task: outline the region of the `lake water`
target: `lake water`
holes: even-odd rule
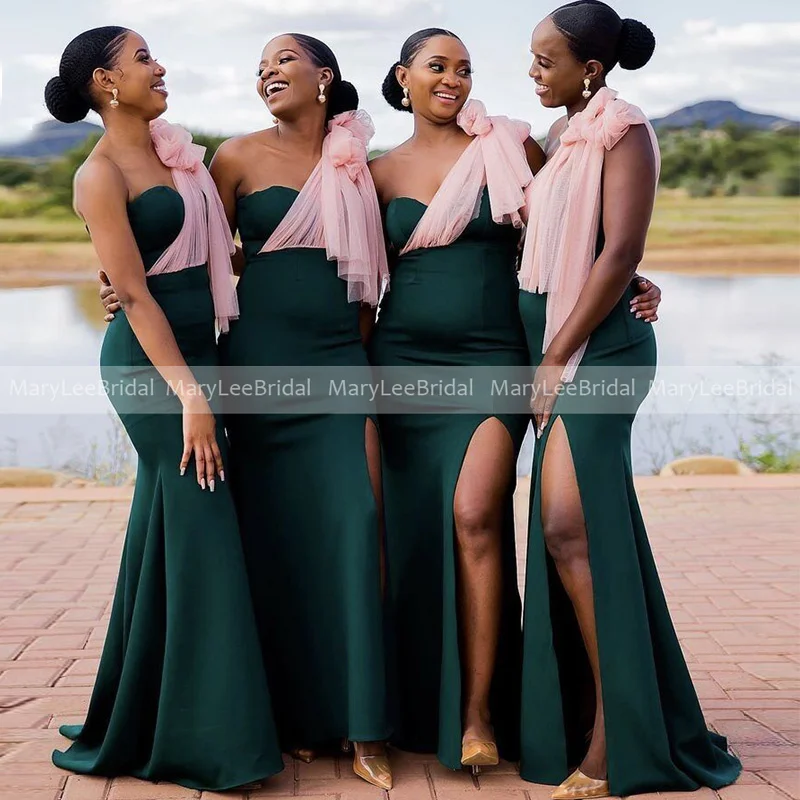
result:
[[[800,362],[800,276],[756,276],[700,277],[674,273],[656,273],[652,275],[664,292],[657,332],[660,374],[673,379],[740,364],[758,365],[772,353],[796,371]],[[97,364],[104,328],[95,285],[68,285],[31,289],[0,289],[0,363],[6,375],[23,366]],[[46,466],[58,468],[70,463],[75,470],[119,444],[109,403],[102,397],[87,400],[91,414],[69,415],[0,414],[0,465]],[[637,421],[634,433],[634,470],[647,474],[677,453],[705,449],[728,455],[735,450],[739,411],[729,401],[703,406],[704,413],[682,413],[685,409],[661,398],[650,398]],[[798,412],[797,391],[778,408]],[[530,458],[530,441],[520,459],[520,472],[525,472]]]

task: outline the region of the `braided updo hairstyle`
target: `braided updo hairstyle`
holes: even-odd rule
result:
[[[86,31],[75,38],[68,44],[61,58],[58,75],[49,80],[45,88],[44,97],[47,108],[54,118],[62,122],[70,123],[82,120],[90,110],[98,111],[98,106],[90,91],[93,74],[96,69],[112,69],[123,46],[128,29],[116,26],[105,26]]]
[[[333,74],[333,79],[327,91],[326,121],[343,112],[358,110],[359,98],[355,85],[342,79],[341,71],[335,55],[328,45],[316,38],[303,34],[291,33],[287,35],[295,39],[317,67],[330,69]]]
[[[603,64],[606,73],[618,64],[624,69],[633,70],[641,68],[650,60],[655,48],[655,37],[649,28],[638,20],[620,18],[616,11],[600,0],[578,0],[560,7],[550,15],[556,27],[565,37],[573,54],[582,63],[595,60]]]
[[[402,105],[404,93],[396,77],[396,70],[397,66],[409,67],[416,56],[429,40],[435,37],[442,36],[454,38],[460,41],[460,37],[448,30],[437,28],[429,28],[420,30],[408,37],[401,49],[400,60],[393,64],[385,78],[382,85],[382,93],[387,102],[394,108],[401,111],[413,112],[411,108]]]

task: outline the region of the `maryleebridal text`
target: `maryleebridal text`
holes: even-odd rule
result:
[[[96,382],[70,382],[65,380],[52,382],[34,382],[26,380],[10,380],[9,394],[14,397],[42,398],[54,401],[61,398],[97,397],[101,396],[135,398],[157,397],[176,394],[182,397],[189,397],[202,395],[209,399],[216,397],[310,397],[312,389],[310,379],[300,380],[291,379],[270,381],[258,379],[240,383],[216,381],[186,384],[182,381],[174,382],[172,389],[160,378],[126,378],[118,380],[100,380]]]
[[[331,380],[329,387],[329,396],[336,397],[364,398],[373,401],[382,397],[472,397],[474,393],[474,379],[462,380],[432,380],[420,379],[415,381],[393,382],[384,380],[361,382],[355,382],[344,380]]]

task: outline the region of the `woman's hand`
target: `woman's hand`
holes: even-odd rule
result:
[[[637,319],[641,319],[645,322],[650,323],[657,321],[658,317],[657,311],[661,301],[661,291],[659,287],[646,278],[636,274],[633,281],[634,287],[639,294],[630,301],[630,312],[634,314]]]
[[[114,313],[121,308],[121,304],[111,285],[107,275],[104,270],[99,270],[98,275],[101,284],[100,297],[106,312],[103,320],[108,323],[114,319]]]
[[[545,355],[534,376],[532,389],[531,408],[533,413],[537,439],[540,438],[550,419],[552,411],[563,383],[561,379],[566,362],[563,360]]]
[[[184,475],[191,457],[194,456],[198,484],[205,490],[207,483],[212,493],[215,488],[215,477],[217,473],[224,482],[224,472],[221,454],[217,444],[215,418],[205,397],[199,395],[189,398],[183,405],[183,428],[184,448],[180,464],[180,474]]]

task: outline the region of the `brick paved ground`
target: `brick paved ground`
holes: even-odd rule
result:
[[[652,541],[679,634],[710,724],[728,736],[747,769],[738,785],[721,790],[669,795],[674,800],[773,800],[800,797],[800,656],[798,604],[800,589],[800,477],[644,479],[639,486]],[[169,784],[154,785],[130,779],[107,780],[68,775],[51,766],[51,749],[63,745],[57,726],[82,720],[100,654],[128,505],[128,494],[118,490],[74,490],[0,490],[0,800],[174,800],[201,795]],[[512,765],[504,765],[474,780],[466,773],[452,773],[428,758],[398,753],[393,756],[396,787],[388,795],[353,778],[346,760],[323,759],[311,765],[288,762],[284,774],[263,784],[224,794],[202,793],[202,800],[224,797],[239,800],[301,796],[309,800],[501,800],[546,800],[551,790],[520,781]]]

